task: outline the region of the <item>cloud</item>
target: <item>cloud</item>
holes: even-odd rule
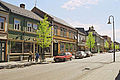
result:
[[[83,27],[87,30],[90,28],[88,27],[94,26],[96,30],[100,30],[102,28],[99,26],[104,26],[100,24],[85,24],[78,21],[74,21],[71,19],[67,18],[66,21],[75,28],[76,27]]]
[[[98,23],[94,24],[88,24],[82,23],[79,21],[72,21],[74,20],[67,18],[69,19],[66,19],[67,22],[75,28],[76,27],[80,27],[86,29],[84,30],[88,30],[90,28],[88,27],[94,26],[94,28],[98,34],[103,35],[101,36],[106,35],[112,38],[110,39],[113,40],[112,35],[113,34],[112,27],[110,28],[111,27],[107,26],[107,24],[98,24],[100,23],[96,24]],[[120,29],[120,28],[116,29],[115,30],[116,41],[120,41],[120,35],[119,37]]]
[[[89,4],[96,5],[98,2],[98,0],[70,0],[67,2],[63,4],[65,5],[62,5],[62,8],[64,8],[68,10],[73,10],[77,8],[77,7],[84,6],[87,8],[90,8],[86,5],[91,5]]]

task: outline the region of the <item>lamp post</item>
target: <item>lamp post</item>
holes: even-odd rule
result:
[[[99,47],[100,45],[101,44],[97,43],[98,49],[98,53],[100,53]]]
[[[113,38],[114,48],[113,61],[114,63],[115,61],[115,35],[114,22],[114,16],[111,15],[110,17],[109,15],[108,24],[111,24],[110,19],[111,18],[113,18]]]

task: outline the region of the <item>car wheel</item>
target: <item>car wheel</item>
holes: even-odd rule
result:
[[[72,61],[72,57],[71,56],[70,61]]]

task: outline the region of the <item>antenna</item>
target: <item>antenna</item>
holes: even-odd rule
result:
[[[37,1],[38,0],[35,0],[35,6],[36,8]]]

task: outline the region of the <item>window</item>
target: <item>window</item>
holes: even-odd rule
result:
[[[64,43],[61,43],[60,46],[60,51],[64,51]]]
[[[69,31],[69,38],[71,38],[71,31]]]
[[[70,44],[70,51],[72,51],[73,45],[74,44]]]
[[[67,29],[64,29],[64,37],[67,37]]]
[[[14,19],[14,29],[16,30],[20,30],[20,20],[16,19]]]
[[[50,47],[48,47],[43,50],[47,53],[50,53]]]
[[[74,50],[76,50],[76,44],[74,44]]]
[[[17,42],[11,41],[11,53],[22,53],[22,42]],[[17,47],[16,48],[16,46],[17,46]]]
[[[33,45],[34,44],[30,43],[25,42],[24,45],[24,53],[29,53],[31,50],[33,53]]]
[[[75,33],[73,31],[72,39],[75,39]]]
[[[0,17],[0,30],[4,30],[4,28],[5,18]]]
[[[34,33],[37,29],[37,24],[33,24],[33,31]]]
[[[66,42],[66,51],[68,51],[69,50],[69,46]]]
[[[28,32],[32,32],[32,23],[28,22],[27,25],[27,30]]]
[[[59,28],[61,29],[60,34],[62,37],[63,35],[63,28]]]
[[[55,26],[54,27],[54,35],[57,35],[57,28],[59,27]]]

